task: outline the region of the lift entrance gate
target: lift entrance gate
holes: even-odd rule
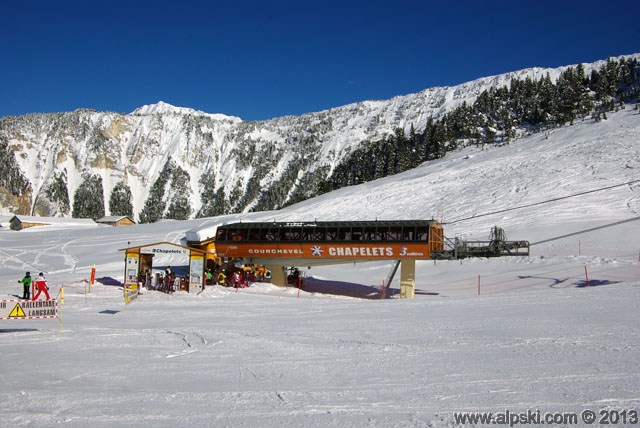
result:
[[[162,256],[184,261],[187,265],[188,273],[184,279],[186,290],[190,293],[197,293],[203,290],[204,285],[205,251],[168,242],[158,242],[124,248],[119,250],[125,252],[125,274],[124,276],[126,284],[137,284],[145,282],[146,271],[152,272],[154,268],[154,258]]]

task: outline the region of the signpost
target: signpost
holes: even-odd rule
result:
[[[60,321],[60,331],[62,328],[62,317],[59,308],[59,303],[57,299],[51,299],[49,300],[38,300],[34,301],[28,300],[0,300],[0,320],[22,320],[45,319],[53,319],[58,318]]]
[[[123,291],[123,295],[125,303],[125,305],[127,305],[132,302],[138,300],[139,293],[138,292],[138,283],[128,282],[124,285]]]
[[[96,270],[95,264],[93,264],[91,270],[91,274],[89,284],[89,293],[91,293],[91,288],[95,282]]]
[[[38,300],[34,301],[28,300],[0,300],[0,320],[31,319],[58,318],[59,314],[57,300]]]
[[[204,270],[204,257],[200,255],[191,255],[190,259],[189,280],[189,293],[198,293],[203,290]]]
[[[124,283],[138,283],[144,275],[145,279],[147,270],[151,272],[154,268],[153,258],[156,256],[165,256],[163,260],[176,258],[181,260],[188,259],[188,264],[189,272],[187,276],[181,278],[181,285],[189,283],[188,292],[197,294],[202,291],[204,287],[204,283],[206,260],[207,253],[201,250],[183,246],[178,244],[167,242],[156,243],[120,249],[119,251],[125,251],[125,266]]]
[[[139,257],[139,253],[127,253],[126,256],[125,279],[125,283],[126,282],[138,283],[138,275]]]

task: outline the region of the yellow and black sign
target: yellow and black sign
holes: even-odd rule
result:
[[[26,315],[20,304],[16,304],[16,305],[9,315],[9,318],[22,318],[26,317]]]
[[[138,284],[134,283],[126,282],[123,290],[123,294],[125,303],[125,305],[127,305],[133,301],[137,300],[139,295],[138,290]]]
[[[0,302],[0,320],[5,319],[28,319],[51,318],[56,318],[59,316],[57,300],[38,300],[34,301],[24,300],[4,300]]]

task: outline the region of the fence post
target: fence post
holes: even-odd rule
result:
[[[584,268],[586,280],[586,287],[589,287],[589,282],[587,266],[585,263]]]
[[[480,275],[478,275],[477,292],[478,297],[481,293],[481,282]]]

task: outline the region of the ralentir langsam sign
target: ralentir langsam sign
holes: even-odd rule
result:
[[[5,319],[27,319],[50,318],[57,318],[59,314],[58,309],[58,300],[38,300],[34,301],[24,300],[2,300],[0,303],[0,320]]]

